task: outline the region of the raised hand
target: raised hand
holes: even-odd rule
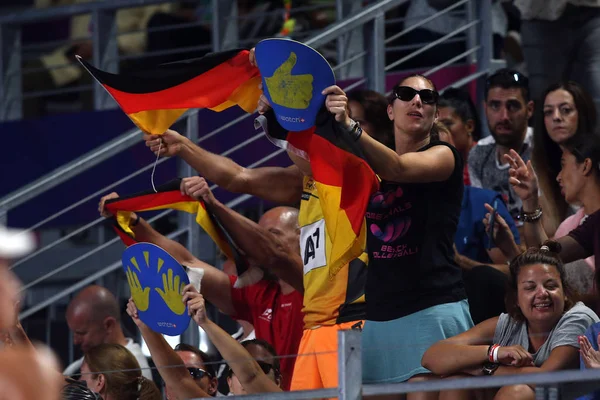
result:
[[[271,77],[264,77],[269,90],[270,97],[274,103],[288,108],[297,109],[307,109],[312,98],[313,84],[313,76],[309,74],[292,75],[292,71],[297,61],[297,57],[295,53],[291,52],[287,60],[279,67],[275,71]]]
[[[580,352],[585,366],[589,369],[596,369],[600,368],[600,351],[596,351],[586,336],[579,336]],[[598,339],[599,347],[600,345],[600,334]]]
[[[335,119],[342,124],[347,127],[350,125],[350,119],[348,115],[348,99],[344,91],[337,85],[333,85],[323,90],[322,94],[327,95],[326,99],[325,104],[329,112],[335,115]]]
[[[185,285],[182,282],[180,285],[180,277],[178,276],[173,277],[173,270],[169,268],[167,274],[162,273],[163,287],[164,291],[158,288],[154,288],[159,294],[171,311],[178,315],[182,315],[185,311],[185,305],[181,301],[183,289]]]
[[[160,148],[160,156],[176,156],[181,150],[186,139],[186,138],[173,130],[169,129],[161,135],[156,135],[144,134],[143,136],[146,146],[150,148],[152,151],[156,156]]]
[[[485,215],[482,222],[484,223],[486,233],[488,233],[490,228],[489,223],[490,216],[492,212],[495,212],[495,220],[493,228],[493,239],[494,243],[504,254],[508,259],[512,259],[518,255],[521,251],[515,241],[514,236],[507,223],[499,213],[494,211],[494,209],[489,203],[485,203],[485,207],[488,211]]]
[[[138,309],[132,297],[131,297],[128,302],[126,310],[127,313],[132,319],[136,325],[136,326],[141,327],[145,325],[143,321],[139,318]]]
[[[180,187],[182,194],[186,194],[198,200],[202,200],[209,205],[214,204],[216,200],[208,184],[204,178],[197,176],[193,176],[182,179]]]
[[[530,366],[533,365],[533,358],[531,354],[525,350],[522,346],[518,345],[512,346],[501,346],[498,350],[498,360],[500,364],[513,366],[516,367]]]
[[[258,102],[257,110],[259,114],[263,114],[270,110],[272,108],[267,98],[264,94],[264,93],[260,95]],[[259,85],[259,89],[263,91],[263,89],[262,81]]]
[[[190,284],[185,287],[183,291],[184,293],[181,301],[183,304],[187,304],[188,309],[188,313],[194,320],[200,326],[209,320],[206,313],[205,302],[203,296],[195,289],[193,285]]]
[[[149,299],[150,289],[149,287],[143,288],[136,273],[129,267],[128,268],[126,273],[128,282],[131,292],[131,296],[137,307],[140,311],[146,311],[149,306]]]
[[[99,203],[98,210],[101,216],[107,218],[113,217],[112,216],[112,214],[105,209],[105,204],[107,200],[119,198],[119,195],[115,192],[113,192],[107,195],[106,195],[101,198]]]
[[[530,160],[526,164],[517,152],[511,149],[509,154],[504,155],[505,160],[509,162],[510,166],[509,173],[509,182],[517,195],[524,203],[528,201],[533,201],[537,202],[538,196],[538,180]],[[530,212],[535,210],[524,210]]]

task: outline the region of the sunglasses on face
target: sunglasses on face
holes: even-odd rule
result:
[[[257,359],[257,363],[263,372],[264,372],[267,376],[271,370],[274,370],[274,374],[278,376],[279,372],[274,366],[275,365],[262,361],[258,361]],[[228,374],[229,376],[233,376],[233,371],[229,366]]]
[[[193,379],[201,379],[205,376],[209,377],[207,378],[212,378],[212,375],[206,371],[202,369],[198,368],[188,367],[188,370]]]
[[[396,86],[393,90],[395,97],[401,100],[406,102],[410,101],[418,94],[421,100],[425,104],[436,104],[439,96],[438,92],[430,89],[417,90],[411,87],[405,86]]]

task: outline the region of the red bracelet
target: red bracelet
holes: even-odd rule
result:
[[[494,344],[489,348],[488,353],[488,358],[490,362],[495,363],[497,362],[497,357],[495,360],[494,354],[495,350],[501,346],[498,344]]]

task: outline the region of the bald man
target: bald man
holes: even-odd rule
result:
[[[260,241],[237,243],[253,265],[257,266],[264,271],[262,280],[241,288],[234,287],[238,277],[224,272],[198,259],[179,243],[169,239],[154,230],[146,221],[134,214],[131,218],[131,227],[137,240],[156,244],[164,249],[183,265],[193,268],[204,268],[204,273],[201,286],[201,294],[224,313],[237,320],[249,321],[254,325],[256,338],[264,340],[272,345],[279,355],[296,355],[303,331],[302,292],[294,289],[303,287],[301,268],[295,271],[287,265],[274,265],[270,252],[266,249],[275,242],[286,251],[299,253],[299,241],[298,210],[290,207],[278,207],[270,210],[263,215],[258,224],[231,210],[215,200],[214,210],[226,230],[235,237],[242,231],[249,228],[262,237]],[[197,190],[209,189],[202,177],[183,178],[181,190],[193,197],[202,196]],[[281,358],[282,388],[287,391],[290,385],[295,361],[294,357]],[[99,209],[102,216],[111,217],[103,207],[106,200],[119,197],[115,192],[101,198]],[[158,358],[153,355],[153,361],[158,365]]]
[[[124,336],[120,323],[120,311],[117,301],[111,292],[104,287],[93,285],[87,287],[78,293],[69,303],[66,314],[67,323],[73,335],[74,345],[79,346],[84,354],[93,347],[105,343],[110,343],[123,345],[134,355],[142,369],[142,375],[152,381],[152,373],[146,358],[143,354],[140,346],[131,339]],[[69,376],[79,374],[83,357],[69,365],[62,374]]]

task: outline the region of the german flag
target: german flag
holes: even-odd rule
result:
[[[181,179],[175,179],[157,188],[157,193],[152,190],[116,199],[108,200],[104,207],[115,216],[116,222],[115,230],[125,244],[129,246],[136,243],[135,236],[129,225],[131,213],[164,209],[174,209],[196,215],[196,221],[206,232],[226,255],[231,258],[235,258],[234,249],[226,234],[215,222],[211,214],[204,203],[186,195],[181,194],[180,187]]]
[[[348,138],[334,118],[326,109],[322,108],[316,118],[315,126],[309,130],[297,132],[288,132],[279,125],[272,110],[257,119],[273,143],[310,161],[314,181],[316,185],[328,235],[333,243],[328,262],[330,274],[334,275],[345,265],[362,254],[366,247],[366,224],[364,219],[370,196],[379,189],[379,179],[366,161],[358,144]]]
[[[152,134],[162,134],[189,108],[206,108],[219,112],[235,105],[250,113],[255,111],[261,91],[257,88],[261,80],[259,70],[249,62],[249,51],[237,49],[209,54],[201,58],[158,65],[153,68],[140,70],[122,74],[114,74],[99,70],[78,57],[79,61],[87,70],[108,92],[131,119],[142,131]]]

